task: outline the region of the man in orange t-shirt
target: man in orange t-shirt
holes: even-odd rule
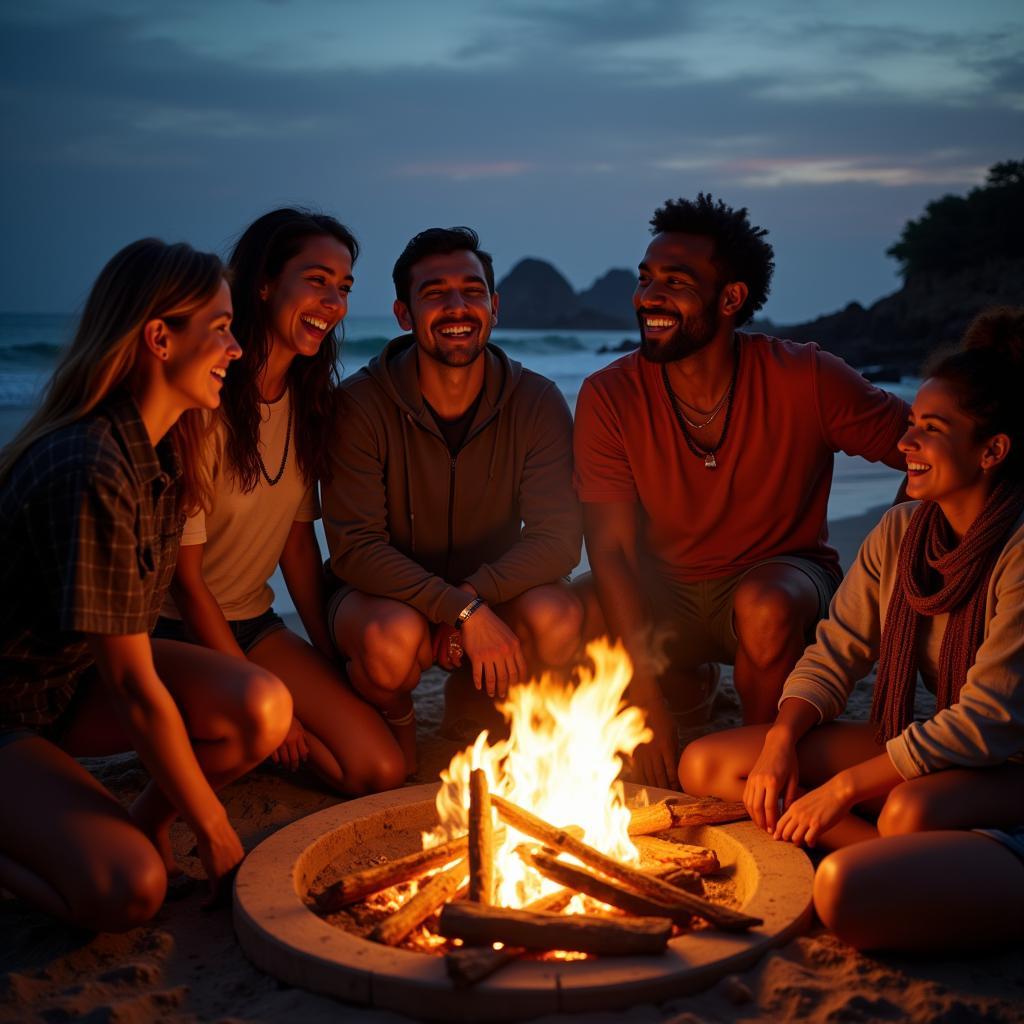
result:
[[[677,745],[676,726],[662,696],[652,634],[667,630],[670,672],[660,675],[665,689],[689,675],[691,705],[701,704],[700,675],[693,672],[706,662],[731,662],[746,724],[773,720],[781,687],[827,607],[841,576],[837,554],[827,543],[826,511],[836,450],[906,469],[897,447],[909,409],[902,400],[871,385],[840,359],[813,346],[736,332],[765,303],[773,267],[773,250],[742,209],[734,210],[702,194],[696,201],[670,200],[651,219],[653,238],[642,261],[634,298],[642,339],[639,351],[618,359],[583,382],[575,420],[576,487],[584,508],[586,540],[599,607],[589,609],[611,634],[622,637],[636,664],[629,697],[644,710],[655,738],[636,753],[644,782],[675,786]]]

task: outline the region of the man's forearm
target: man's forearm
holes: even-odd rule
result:
[[[609,635],[622,641],[633,662],[634,668],[634,681],[631,688],[636,696],[646,696],[648,692],[656,692],[654,684],[656,659],[652,648],[652,629],[649,603],[643,592],[636,567],[623,552],[594,553],[590,558],[595,585]],[[637,686],[641,692],[635,693]]]

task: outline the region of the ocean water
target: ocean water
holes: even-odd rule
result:
[[[27,415],[37,399],[63,347],[69,342],[75,326],[74,316],[0,313],[0,412],[9,432],[17,422],[19,411]],[[599,349],[616,347],[626,339],[636,340],[636,334],[626,331],[535,331],[496,328],[491,338],[508,353],[529,368],[554,380],[573,409],[583,378],[617,357],[617,353],[602,353]],[[901,475],[885,466],[874,465],[838,454],[829,509],[830,519],[850,518],[892,501]],[[342,374],[348,376],[364,365],[399,330],[391,317],[347,317],[341,359]],[[919,381],[908,378],[885,387],[908,399],[913,396]]]

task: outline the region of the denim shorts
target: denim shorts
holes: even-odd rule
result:
[[[287,626],[283,619],[270,608],[266,612],[252,618],[228,621],[228,625],[242,650],[246,654],[267,636]],[[163,639],[194,643],[198,642],[182,621],[161,616],[152,634],[153,639]]]
[[[1024,826],[1018,826],[1007,829],[974,829],[973,831],[995,840],[1015,854],[1024,864]]]

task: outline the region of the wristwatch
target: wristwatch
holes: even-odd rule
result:
[[[464,607],[457,617],[454,625],[457,630],[461,630],[464,623],[485,603],[483,598],[476,596]]]

